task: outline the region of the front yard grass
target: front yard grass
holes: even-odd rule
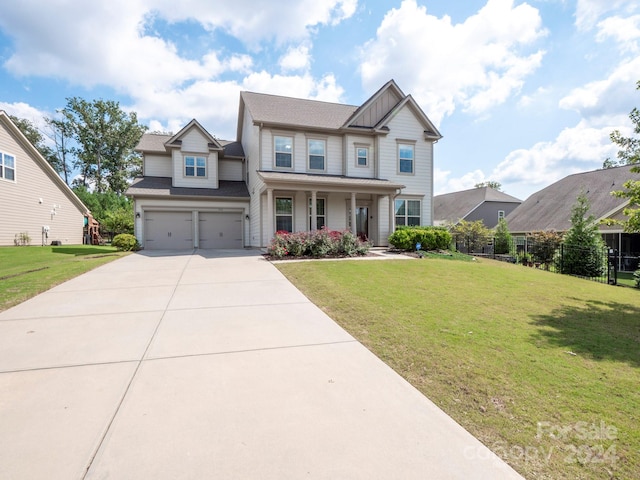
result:
[[[113,247],[83,245],[69,246],[0,247],[0,312],[24,301],[61,283],[96,267],[127,254],[118,252]]]
[[[640,469],[640,290],[616,287],[491,260],[464,262],[432,258],[417,260],[278,263],[277,267],[325,312],[526,478],[547,479],[635,479]]]

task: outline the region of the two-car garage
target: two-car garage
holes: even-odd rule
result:
[[[145,210],[144,215],[144,248],[148,250],[181,250],[194,248],[211,249],[237,249],[243,247],[243,215],[241,211],[231,211],[221,212],[181,210],[177,211],[157,210]]]

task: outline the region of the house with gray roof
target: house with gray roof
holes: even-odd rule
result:
[[[236,141],[225,141],[215,138],[194,119],[175,135],[145,134],[136,149],[143,154],[143,177],[136,179],[126,193],[134,199],[136,236],[145,249],[266,247],[277,231],[309,231],[326,227],[333,230],[348,229],[377,245],[387,245],[387,239],[397,225],[430,225],[433,221],[433,146],[442,136],[411,96],[406,96],[392,79],[360,106],[356,106],[241,91],[240,97]]]
[[[637,268],[637,259],[640,255],[640,234],[630,234],[624,233],[621,225],[606,225],[601,222],[606,219],[626,220],[623,211],[629,204],[629,199],[615,197],[610,192],[624,189],[623,184],[630,179],[637,179],[638,175],[630,171],[631,166],[621,166],[613,168],[602,169],[570,175],[533,194],[510,214],[506,218],[510,232],[515,236],[525,236],[529,233],[537,231],[546,231],[567,232],[571,227],[571,211],[580,193],[584,192],[591,205],[589,214],[594,216],[604,240],[610,248],[617,249],[625,260],[621,266],[626,269]]]
[[[500,218],[504,218],[521,204],[522,200],[497,190],[486,186],[434,196],[433,200],[434,208],[434,225],[440,225],[455,224],[462,220],[473,222],[482,221],[487,228],[492,229],[497,225]]]

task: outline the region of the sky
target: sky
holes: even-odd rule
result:
[[[134,111],[150,131],[177,131],[194,117],[216,138],[235,140],[240,91],[250,91],[360,105],[391,78],[406,94],[411,94],[444,137],[434,147],[434,194],[464,190],[486,180],[501,182],[503,191],[522,200],[566,175],[600,168],[606,158],[615,158],[617,150],[608,137],[614,129],[631,136],[630,110],[640,106],[640,91],[635,89],[640,76],[640,2],[634,0],[387,0],[145,0],[21,0],[0,5],[0,110],[30,120],[45,132],[44,117],[54,118],[69,98],[116,100],[124,110]]]

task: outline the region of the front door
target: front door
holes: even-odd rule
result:
[[[356,231],[357,235],[360,239],[364,241],[368,240],[368,207],[356,207]]]

